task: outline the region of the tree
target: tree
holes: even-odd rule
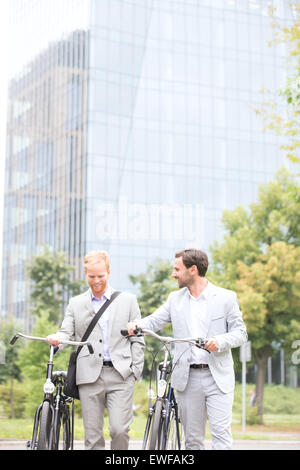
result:
[[[83,281],[71,281],[71,274],[74,268],[67,263],[66,257],[65,253],[61,252],[56,253],[45,247],[42,254],[34,256],[28,266],[28,274],[31,280],[31,292],[30,299],[32,304],[31,313],[38,318],[42,312],[46,312],[50,320],[56,323],[63,319],[63,308],[65,304],[65,299],[71,296],[80,293],[84,284]]]
[[[176,289],[177,287],[176,281],[171,276],[172,265],[169,262],[158,259],[149,265],[145,273],[140,274],[136,276],[131,275],[129,276],[132,283],[137,286],[139,290],[138,299],[142,317],[148,316],[152,313],[165,302],[170,292]],[[153,338],[147,336],[147,348],[145,354],[144,375],[149,375],[151,372],[153,359],[159,351],[161,346],[159,342]]]
[[[4,344],[5,348],[5,362],[0,365],[0,384],[9,383],[9,397],[10,415],[13,419],[15,416],[15,381],[20,380],[21,374],[20,369],[18,365],[18,353],[20,349],[20,344],[17,344],[13,347],[10,346],[10,341],[15,334],[18,329],[16,322],[11,319],[1,319],[0,337],[0,341]]]
[[[256,390],[259,407],[258,412],[262,420],[263,410],[263,393],[267,358],[272,354],[274,341],[289,349],[293,337],[300,334],[300,286],[299,282],[300,274],[299,254],[300,240],[300,187],[296,178],[283,169],[277,173],[274,181],[260,187],[258,201],[250,205],[249,210],[239,207],[232,211],[224,211],[223,222],[226,234],[223,242],[213,244],[211,251],[211,278],[220,285],[237,291],[251,341],[257,366]]]
[[[288,77],[284,88],[279,90],[272,95],[268,89],[263,92],[268,95],[268,100],[263,103],[262,107],[256,109],[256,113],[263,117],[265,124],[265,130],[269,130],[284,138],[284,143],[280,146],[286,153],[287,158],[293,162],[300,163],[300,60],[300,1],[291,1],[289,5],[294,21],[290,26],[282,25],[276,18],[276,9],[271,7],[270,12],[272,19],[272,25],[274,29],[274,39],[270,44],[272,47],[283,43],[286,47],[287,53]]]
[[[257,257],[257,261],[249,266],[240,261],[238,267],[240,278],[237,283],[237,290],[242,308],[245,313],[244,318],[247,325],[248,334],[251,339],[255,360],[257,365],[256,390],[258,413],[262,418],[263,412],[263,402],[264,384],[267,367],[267,358],[271,357],[274,341],[290,353],[292,342],[300,338],[300,247],[295,247],[284,242],[276,242],[267,247],[266,252]]]

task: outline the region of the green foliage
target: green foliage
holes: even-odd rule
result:
[[[24,390],[23,384],[15,380],[11,380],[10,383],[4,385],[0,385],[0,398],[2,410],[1,411],[4,416],[9,419],[16,418],[23,418],[25,415],[25,406],[26,394]]]
[[[260,348],[266,345],[271,345],[272,341],[280,342],[283,347],[285,343],[289,349],[292,341],[299,338],[300,331],[300,248],[281,242],[276,242],[266,249],[266,253],[261,254],[250,267],[241,262],[238,263],[240,274],[240,278],[237,284],[241,304],[245,313],[244,317],[248,327],[248,331],[252,338],[254,347]],[[293,320],[294,327],[290,328]]]
[[[224,239],[221,243],[214,243],[211,252],[210,276],[221,286],[237,291],[253,352],[259,370],[266,365],[264,358],[271,353],[275,342],[290,351],[291,342],[300,337],[300,188],[298,180],[283,169],[277,173],[274,181],[260,187],[258,200],[250,206],[248,211],[240,207],[224,213],[223,221],[226,231]],[[262,415],[263,386],[258,378],[257,387],[262,390],[258,395],[259,409]],[[263,372],[256,377],[263,377]]]
[[[26,393],[26,407],[25,411],[27,415],[33,416],[36,408],[43,398],[43,386],[46,376],[47,365],[49,357],[49,345],[43,342],[31,341],[20,339],[18,341],[23,342],[23,349],[19,357],[18,365],[22,373],[22,379]],[[42,313],[41,317],[37,320],[33,330],[31,333],[34,336],[44,337],[57,330],[57,326],[53,322],[49,320],[47,313]],[[56,370],[66,370],[71,350],[69,347],[54,355],[54,366]]]
[[[22,326],[18,326],[12,321],[2,320],[0,331],[0,341],[5,345],[5,364],[0,364],[0,384],[4,384],[0,391],[3,404],[3,413],[10,418],[22,414],[33,416],[36,408],[43,398],[43,385],[45,381],[47,365],[49,357],[49,345],[43,342],[29,341],[20,338],[12,347],[9,343],[11,339],[17,331],[22,331]],[[32,285],[31,294],[32,309],[30,313],[37,318],[33,330],[30,334],[34,336],[44,337],[56,331],[59,323],[62,319],[65,300],[68,296],[75,295],[81,291],[84,285],[83,281],[75,282],[71,280],[72,267],[67,264],[65,253],[53,253],[46,247],[41,255],[34,256],[27,268]],[[71,349],[67,348],[54,356],[55,369],[66,370]],[[21,405],[23,398],[26,405]],[[81,408],[77,406],[79,414]]]
[[[258,201],[250,205],[249,212],[239,207],[232,211],[226,211],[223,218],[223,222],[227,232],[222,243],[215,243],[212,249],[212,260],[210,270],[214,279],[222,286],[236,290],[241,304],[248,331],[254,348],[260,348],[275,341],[283,343],[283,339],[289,347],[291,340],[299,338],[300,328],[300,228],[300,186],[295,177],[291,175],[284,169],[277,173],[276,180],[260,187]]]
[[[300,412],[299,389],[287,387],[282,385],[271,385],[266,388],[266,398],[264,406],[265,413],[268,414],[274,413],[275,414],[299,414]]]
[[[148,413],[148,384],[149,383],[144,380],[140,381],[137,381],[135,385],[134,396],[133,400],[134,410],[134,414],[135,416],[142,415],[146,418]]]
[[[265,424],[263,431],[271,430],[281,432],[293,431],[299,433],[300,411],[300,388],[294,389],[278,385],[266,385],[265,390],[265,407],[266,413]],[[144,381],[136,383],[136,391],[134,397],[134,404],[136,408],[134,415],[134,419],[130,427],[131,429],[130,434],[132,438],[143,438],[144,431],[146,422],[147,396],[148,383]],[[5,419],[0,408],[0,439],[30,439],[32,434],[33,418],[13,419]],[[233,431],[240,431],[241,425],[242,395],[242,386],[236,383],[233,411]],[[75,439],[84,439],[84,433],[82,419],[76,416],[75,419]],[[251,408],[247,405],[247,421],[251,422],[256,421],[255,412],[256,408]],[[105,437],[109,439],[108,425],[107,418],[104,419],[104,429]],[[253,385],[247,383],[247,398]]]
[[[35,341],[29,341],[20,339],[25,345],[25,346],[19,359],[19,365],[22,371],[22,376],[34,380],[44,380],[46,372],[46,367],[49,356],[49,346],[47,343]],[[34,336],[44,337],[50,334],[57,329],[57,325],[49,320],[47,313],[43,313],[37,321],[31,334]],[[58,369],[64,369],[67,365],[67,361],[70,351],[70,349],[59,352],[55,357],[55,364]]]
[[[0,364],[0,384],[3,384],[0,393],[0,397],[7,405],[4,411],[6,415],[13,418],[21,413],[19,404],[20,402],[19,397],[20,395],[19,390],[16,386],[17,381],[20,380],[21,372],[18,362],[18,354],[20,350],[20,344],[16,343],[14,347],[10,346],[10,341],[18,329],[17,323],[9,318],[7,319],[2,319],[0,323],[0,340],[4,347],[4,351],[5,355],[3,363]],[[8,401],[5,398],[7,395]]]
[[[15,334],[18,329],[17,323],[13,319],[7,318],[9,319],[1,319],[0,324],[0,341],[4,344],[5,352],[5,362],[2,364],[0,364],[0,384],[7,382],[7,381],[16,379],[19,380],[21,375],[21,371],[17,364],[18,358],[18,353],[20,348],[20,344],[16,343],[13,348],[10,344],[10,341]]]
[[[289,26],[285,26],[275,19],[276,8],[269,10],[273,19],[272,24],[274,31],[274,39],[269,45],[276,46],[279,44],[284,44],[287,54],[289,69],[289,75],[285,87],[277,92],[275,100],[273,90],[264,89],[264,93],[269,95],[269,99],[265,101],[260,109],[256,109],[256,112],[263,117],[265,125],[264,129],[273,132],[279,136],[284,136],[285,142],[280,146],[286,153],[287,158],[294,163],[300,163],[300,124],[299,117],[300,111],[299,107],[300,101],[300,76],[299,72],[300,66],[300,4],[298,0],[288,2],[294,21]],[[283,112],[283,107],[285,107],[286,112]]]
[[[248,266],[252,265],[272,242],[282,241],[300,247],[300,187],[296,177],[292,175],[285,169],[281,169],[275,176],[275,180],[265,185],[260,185],[257,201],[251,204],[248,209],[239,206],[232,211],[226,210],[223,214],[222,221],[225,231],[224,241],[220,243],[215,242],[211,247],[211,259],[209,276],[217,282],[221,282],[224,287],[236,289],[236,280],[240,278],[238,260]]]
[[[246,410],[246,423],[250,425],[256,425],[261,424],[261,418],[258,412],[258,408],[257,406],[253,406],[253,407],[248,406]]]
[[[32,304],[31,313],[38,317],[44,312],[47,313],[50,319],[55,322],[61,321],[63,317],[63,308],[65,303],[65,299],[77,294],[83,289],[84,281],[71,281],[71,274],[74,268],[67,263],[66,257],[65,253],[60,252],[56,253],[52,252],[48,247],[44,247],[44,252],[40,255],[33,256],[31,261],[27,268],[29,277],[31,281],[31,292],[30,299]]]
[[[177,288],[175,280],[171,277],[172,265],[167,261],[156,259],[153,263],[148,266],[146,273],[143,273],[136,276],[130,275],[129,277],[132,283],[138,286],[140,293],[138,299],[142,314],[142,316],[146,316],[154,312],[166,299],[169,293]]]
[[[265,386],[264,401],[264,413],[270,415],[272,414],[277,415],[300,415],[300,388],[293,388],[282,385],[271,384]],[[242,385],[237,382],[235,389],[234,398],[233,413],[239,415],[242,413]],[[249,406],[250,394],[250,390],[255,389],[255,385],[248,383],[246,386],[246,403],[247,407],[246,414],[249,410],[253,410],[254,415],[257,411],[257,406],[251,407]]]

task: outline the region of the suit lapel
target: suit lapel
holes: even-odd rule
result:
[[[111,337],[112,327],[116,316],[117,308],[116,309],[117,303],[114,301],[117,299],[113,300],[111,304],[108,308],[107,310],[107,314],[109,317],[109,329],[108,338],[110,338]],[[115,289],[112,289],[111,295],[114,291],[115,293]]]
[[[217,289],[215,287],[211,282],[210,285],[210,290],[207,302],[207,310],[208,316],[207,327],[205,335],[205,337],[207,337],[210,327],[216,302],[217,293]]]
[[[84,323],[84,328],[87,329],[95,314],[94,309],[91,298],[90,290],[89,290],[85,292],[84,309],[82,317],[82,319]],[[97,326],[96,324],[95,329]]]
[[[85,310],[88,316],[93,317],[94,313],[95,314],[93,305],[92,303],[90,291],[88,290],[89,291],[85,292]]]
[[[115,305],[115,301],[114,300],[110,306],[109,306],[107,310],[107,314],[109,317],[109,325],[108,338],[112,337],[111,336],[112,329],[114,320],[115,320],[117,310]]]

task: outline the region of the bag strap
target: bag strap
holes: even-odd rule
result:
[[[87,340],[95,326],[104,312],[112,302],[121,292],[119,291],[114,291],[109,300],[108,298],[96,314],[94,316],[92,320],[82,338],[81,341],[84,342]],[[76,352],[77,357],[83,346],[79,346]]]

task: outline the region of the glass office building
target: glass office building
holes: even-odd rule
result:
[[[269,9],[273,6],[280,21],[288,23],[292,20],[288,2],[257,0],[48,0],[11,0],[12,25],[15,32],[11,47],[12,64],[8,110],[2,296],[2,315],[12,313],[21,319],[27,310],[28,288],[24,264],[46,244],[66,252],[70,263],[76,267],[75,277],[82,277],[82,256],[90,249],[106,249],[111,255],[112,283],[117,289],[134,290],[127,275],[142,273],[155,258],[172,259],[174,251],[191,245],[208,250],[211,243],[222,238],[221,216],[224,209],[232,209],[239,204],[247,205],[256,198],[258,185],[271,179],[278,168],[287,162],[279,149],[278,137],[262,132],[262,123],[253,110],[262,102],[262,87],[276,90],[284,84],[286,51],[283,46],[270,48],[268,43],[273,37]]]

